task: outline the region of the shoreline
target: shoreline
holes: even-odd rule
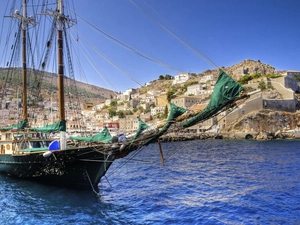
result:
[[[243,132],[231,132],[209,133],[186,133],[179,132],[175,133],[170,133],[162,136],[160,139],[161,142],[185,141],[200,139],[200,140],[211,139],[224,139],[241,140],[245,139],[254,140],[264,140],[285,139],[300,139],[300,132],[278,132],[274,133],[264,132],[247,132],[249,133]]]

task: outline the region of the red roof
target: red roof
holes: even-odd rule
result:
[[[205,107],[208,105],[206,104],[196,104],[198,105],[194,105],[189,108],[189,110],[193,111],[197,111],[205,109]]]

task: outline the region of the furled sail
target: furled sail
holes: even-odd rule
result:
[[[4,127],[0,127],[0,131],[4,131],[17,130],[23,130],[28,124],[28,120],[26,119],[24,120],[23,120],[16,124],[10,125],[12,126]]]
[[[170,110],[169,115],[166,122],[162,128],[149,140],[145,143],[145,145],[149,144],[149,143],[157,141],[169,128],[175,121],[176,118],[180,116],[186,112],[186,109],[181,107],[176,106],[174,103],[170,102],[169,104],[170,106]]]
[[[140,136],[141,133],[149,127],[149,125],[148,125],[143,121],[139,118],[141,117],[138,117],[139,126],[137,131],[134,137],[134,139],[135,139]]]
[[[107,127],[103,127],[105,128],[99,133],[95,135],[86,137],[81,137],[71,136],[69,137],[72,141],[73,140],[88,142],[100,142],[107,143],[111,141],[112,139],[112,137]]]
[[[39,132],[44,133],[57,133],[61,131],[66,131],[66,122],[65,120],[61,120],[57,122],[56,123],[47,125],[43,127],[34,128],[30,128],[31,131]]]
[[[210,118],[222,109],[227,106],[234,102],[238,97],[239,99],[241,92],[245,90],[244,89],[240,84],[233,79],[227,74],[224,71],[220,70],[218,77],[218,79],[214,88],[210,101],[205,109],[198,114],[191,118],[183,122],[182,121],[182,126],[185,128],[192,126],[200,122]]]

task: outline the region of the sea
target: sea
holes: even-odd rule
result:
[[[44,185],[25,180],[19,180],[0,175],[0,224],[52,224],[74,224],[78,225],[101,224],[169,224],[193,224],[210,224],[214,225],[223,224],[285,224],[289,225],[300,224],[300,140],[270,140],[266,141],[248,140],[207,140],[161,143],[162,155],[160,151],[159,145],[155,143],[133,152],[124,158],[115,161],[99,185],[99,193],[89,191],[81,191]]]

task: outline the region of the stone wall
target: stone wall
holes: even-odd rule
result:
[[[294,91],[294,92],[299,90],[299,88],[298,84],[296,80],[286,76],[285,77],[281,77],[273,79],[272,81],[274,81],[282,84],[287,88],[289,88]]]
[[[282,79],[277,79],[279,80],[273,81],[273,80],[268,82],[268,84],[270,84],[281,94],[282,98],[282,99],[286,99],[291,100],[289,99],[294,99],[294,92],[291,88],[287,87],[285,81],[286,80],[283,76]],[[291,84],[293,83],[291,82],[287,82]]]
[[[264,99],[263,102],[263,106],[265,109],[269,109],[277,111],[284,111],[291,112],[295,112],[296,110],[297,101],[294,99],[287,100],[273,99]]]
[[[247,101],[241,106],[237,109],[232,112],[226,116],[226,119],[225,126],[227,126],[229,125],[238,118],[239,118],[254,111],[261,110],[262,108],[262,93],[259,91],[255,91],[257,92],[253,92],[253,93]]]

